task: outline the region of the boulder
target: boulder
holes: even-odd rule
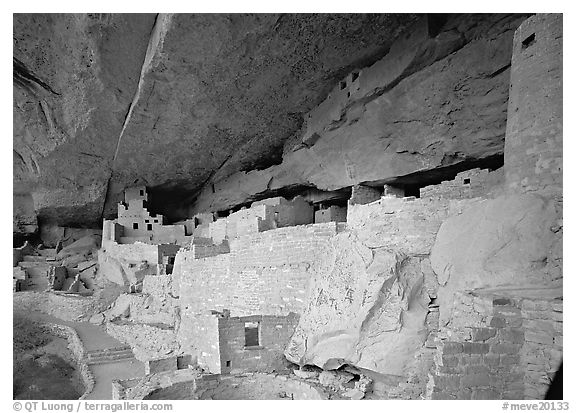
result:
[[[314,378],[318,376],[318,372],[314,371],[308,371],[300,369],[294,369],[293,372],[297,377],[304,379],[310,379]]]
[[[76,255],[82,255],[86,256],[90,254],[94,251],[98,250],[101,244],[101,235],[88,235],[83,237],[69,245],[63,248],[58,253],[56,257],[58,259],[62,259]]]
[[[499,286],[521,286],[551,284],[554,279],[558,240],[561,236],[561,231],[554,232],[558,227],[558,211],[554,201],[534,194],[509,194],[475,203],[461,213],[451,217],[442,224],[431,252],[431,264],[440,285],[438,292],[438,302],[440,306],[440,322],[445,323],[450,317],[453,293],[457,291]]]
[[[104,323],[105,319],[105,315],[102,313],[97,313],[90,317],[89,321],[90,323],[98,325],[102,325]]]
[[[310,364],[329,370],[348,364],[382,373],[401,374],[406,364],[410,362],[425,339],[424,319],[426,315],[428,298],[424,291],[424,275],[406,266],[407,257],[395,251],[382,248],[369,249],[350,233],[341,233],[332,239],[333,254],[327,254],[326,268],[314,277],[310,287],[309,304],[305,309],[285,352],[289,361],[301,365]]]
[[[354,377],[354,375],[344,371],[323,371],[319,374],[318,379],[323,386],[330,387],[336,390],[340,388],[343,384],[351,381]]]

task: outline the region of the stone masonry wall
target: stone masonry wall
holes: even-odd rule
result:
[[[434,399],[542,399],[562,359],[562,301],[527,298],[510,298],[499,295],[459,292],[455,297],[455,304],[450,323],[439,331],[435,367],[429,382],[429,396]]]
[[[232,239],[241,236],[277,228],[309,224],[313,222],[313,207],[301,197],[297,197],[293,200],[289,201],[281,197],[275,197],[252,203],[250,208],[240,210],[209,224],[209,235],[217,245],[226,239]]]
[[[440,184],[436,185],[431,185],[420,189],[420,198],[426,198],[462,199],[486,196],[498,185],[504,182],[503,168],[493,171],[475,168],[457,174],[454,180],[448,181],[444,181]]]
[[[241,317],[219,318],[220,349],[221,363],[221,373],[256,371],[268,372],[281,370],[286,368],[286,360],[283,353],[293,333],[299,319],[298,314],[292,313],[287,316],[259,316]],[[260,334],[258,347],[247,348],[245,344],[245,322],[260,322]]]
[[[323,264],[323,252],[329,247],[328,239],[337,233],[336,222],[294,227],[288,227],[266,232],[240,237],[230,242],[230,253],[196,260],[191,257],[191,251],[182,251],[178,253],[179,261],[178,268],[180,283],[179,291],[181,307],[186,310],[197,313],[207,310],[230,310],[232,316],[238,316],[259,314],[278,315],[286,315],[291,311],[299,313],[305,304],[308,285],[312,276]]]
[[[510,189],[524,191],[547,189],[562,192],[562,144],[563,140],[562,113],[563,106],[562,89],[562,57],[563,39],[562,14],[536,14],[522,23],[515,33],[511,65],[510,86],[505,152],[506,181]]]
[[[199,367],[207,371],[217,373],[221,371],[221,364],[219,334],[218,320],[220,316],[208,313],[196,314],[183,310],[181,315],[183,321],[178,332],[178,341],[184,353],[189,354],[196,358]]]

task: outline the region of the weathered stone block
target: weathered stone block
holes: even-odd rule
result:
[[[501,399],[506,400],[523,400],[524,398],[524,394],[523,390],[515,390],[511,391],[506,391],[502,393],[502,395]]]
[[[445,390],[456,390],[460,388],[460,375],[439,375],[434,377],[434,383],[436,389]]]
[[[519,352],[520,346],[515,344],[500,343],[498,344],[492,344],[490,348],[490,351],[495,354],[516,354]]]
[[[462,343],[452,342],[444,342],[441,348],[444,355],[445,354],[458,354],[463,352],[463,347]]]
[[[442,365],[442,366],[447,367],[454,367],[458,365],[459,363],[459,359],[457,356],[449,355],[443,355],[441,359]]]
[[[480,387],[489,386],[491,382],[491,378],[488,374],[482,373],[484,374],[475,374],[467,375],[462,377],[461,382],[463,387]]]
[[[487,366],[491,367],[495,367],[500,365],[500,355],[492,354],[488,354],[484,356],[484,361]]]
[[[432,393],[432,400],[453,400],[457,398],[453,395],[444,392],[440,392],[434,391],[436,392]]]
[[[490,370],[487,366],[483,365],[469,365],[471,366],[466,366],[465,370],[465,374],[469,375],[480,374],[489,374]]]
[[[506,321],[504,318],[500,317],[491,317],[489,324],[491,327],[498,328],[502,328],[506,326]]]
[[[483,341],[485,341],[491,338],[495,337],[497,331],[496,329],[486,328],[472,328],[472,340],[476,342]]]
[[[533,331],[527,330],[525,333],[525,337],[526,341],[535,342],[535,343],[552,345],[553,343],[553,336],[547,333],[543,332]]]
[[[485,343],[476,343],[467,342],[463,343],[463,352],[466,354],[484,354],[488,353],[489,349],[489,344]]]
[[[500,361],[501,365],[518,365],[520,362],[520,356],[518,355],[511,355],[507,354],[501,356]]]
[[[523,330],[514,328],[508,328],[499,330],[499,337],[501,341],[508,342],[515,344],[519,344],[523,343],[525,339]]]
[[[472,392],[472,395],[471,399],[474,400],[495,400],[500,398],[500,393],[493,389],[477,389]]]

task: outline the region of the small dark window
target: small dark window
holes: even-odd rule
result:
[[[149,220],[145,220],[146,223],[149,223]]]
[[[347,85],[345,81],[341,81],[340,84],[340,88],[341,90],[345,89]]]
[[[140,196],[144,196],[144,190],[140,190]]]
[[[231,361],[229,360],[227,361],[226,362],[226,367],[230,367],[231,365]]]
[[[351,79],[353,83],[354,82],[358,79],[359,75],[359,73],[358,72],[354,72],[353,71]]]
[[[259,340],[259,322],[245,322],[245,347],[252,347],[260,345]]]
[[[350,92],[347,92],[347,97],[350,97]]]
[[[133,229],[138,229],[138,223],[133,223]]]
[[[470,184],[470,180],[469,178],[465,178],[463,181],[464,184]]]
[[[522,41],[522,49],[525,49],[532,45],[534,42],[535,44],[535,33],[533,33]]]
[[[152,224],[147,224],[147,230],[150,231],[152,230]]]
[[[156,219],[155,218],[154,223],[158,223],[158,220]]]

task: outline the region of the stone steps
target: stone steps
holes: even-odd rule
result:
[[[52,266],[51,264],[44,261],[43,262],[37,261],[22,261],[17,264],[22,268],[26,268],[24,269],[33,268],[44,268],[48,269]]]
[[[46,257],[42,256],[30,255],[24,255],[22,261],[27,262],[40,262],[45,263],[46,261]]]
[[[112,363],[134,359],[134,355],[130,347],[120,347],[116,348],[100,350],[95,350],[87,352],[85,356],[86,363],[90,365]]]

